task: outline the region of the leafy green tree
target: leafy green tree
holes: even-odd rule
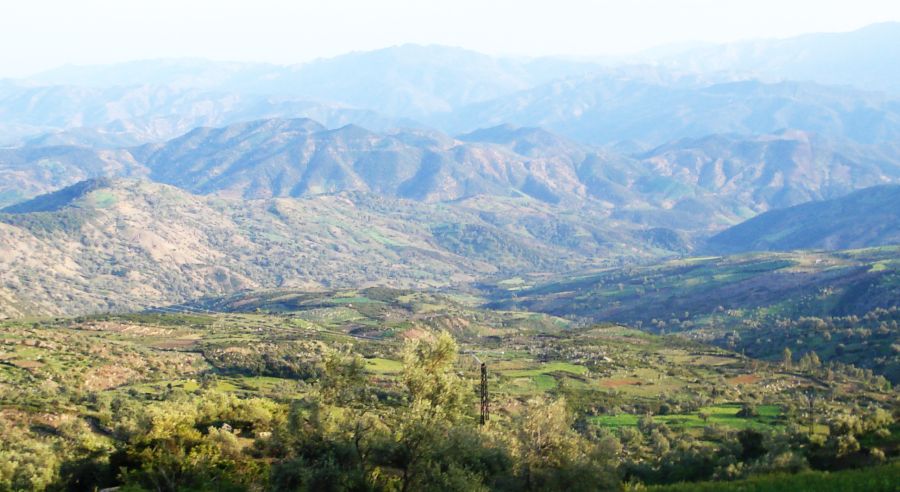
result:
[[[59,461],[50,443],[29,438],[23,430],[8,424],[0,420],[0,480],[0,490],[42,490],[48,488],[57,478],[59,467]]]
[[[274,488],[281,490],[363,490],[379,488],[385,481],[375,464],[373,449],[384,447],[389,438],[388,430],[372,406],[372,391],[365,373],[363,359],[344,348],[328,350],[324,356],[319,384],[307,398],[295,403],[285,425],[278,427],[272,440],[260,444],[261,452],[282,460],[273,468],[272,481]]]
[[[192,488],[198,490],[238,490],[250,483],[260,482],[265,475],[263,466],[251,461],[240,450],[237,439],[230,425],[208,426],[202,431],[206,418],[203,409],[209,407],[204,401],[211,394],[198,400],[164,401],[146,407],[128,437],[122,456],[117,457],[116,464],[124,468],[121,478],[125,483],[162,491],[172,491]]]
[[[564,400],[548,401],[543,398],[534,398],[527,402],[524,409],[514,420],[515,432],[512,447],[523,482],[523,488],[527,490],[602,490],[614,488],[619,479],[609,464],[619,450],[608,446],[603,449],[597,447],[572,429],[572,418]]]
[[[416,490],[432,468],[430,459],[437,444],[446,438],[453,426],[469,417],[472,397],[470,383],[462,379],[453,368],[458,356],[458,345],[449,333],[441,332],[434,340],[420,339],[407,342],[404,348],[404,369],[401,377],[407,392],[407,407],[397,414],[398,420],[394,424],[395,438],[401,449],[401,465],[402,469],[401,490]]]

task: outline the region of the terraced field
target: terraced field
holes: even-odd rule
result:
[[[741,404],[722,404],[700,408],[695,412],[679,414],[655,415],[651,417],[653,422],[662,423],[674,428],[702,428],[713,425],[736,429],[763,429],[781,426],[783,422],[780,418],[783,413],[778,405],[762,405],[755,408],[759,415],[751,417],[742,417],[738,415],[742,408]],[[637,426],[642,416],[630,414],[623,414],[619,415],[606,415],[594,417],[592,420],[595,424],[606,427],[620,427]]]

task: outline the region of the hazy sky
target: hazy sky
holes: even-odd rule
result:
[[[849,31],[876,22],[900,20],[900,2],[891,0],[603,0],[329,0],[325,1],[135,0],[13,0],[0,6],[0,76],[21,76],[64,64],[90,64],[163,57],[201,57],[214,59],[295,63],[357,50],[373,49],[407,42],[459,46],[493,54],[547,55],[558,54],[585,56],[629,53],[660,45],[689,41],[730,41],[753,38],[786,37],[806,32]]]

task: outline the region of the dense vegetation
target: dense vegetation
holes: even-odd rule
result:
[[[532,285],[525,279],[488,286],[497,300],[493,306],[516,306],[578,320],[612,320],[657,333],[680,333],[755,357],[772,360],[781,359],[784,348],[789,348],[797,359],[814,356],[827,366],[827,371],[864,370],[886,377],[895,383],[900,380],[900,346],[897,342],[900,302],[900,248],[890,247],[834,252],[761,253],[724,257],[690,258],[646,266],[612,269],[595,274]]]
[[[0,462],[0,489],[83,489],[120,485],[127,490],[639,490],[646,486],[703,480],[764,485],[772,473],[858,468],[892,461],[900,452],[896,392],[864,374],[843,370],[826,377],[819,366],[764,362],[675,336],[656,336],[611,324],[583,325],[541,314],[480,309],[475,298],[386,289],[319,293],[276,291],[240,295],[146,313],[4,322],[0,350]],[[484,427],[478,424],[478,368],[473,353],[489,367],[490,419]],[[891,490],[896,466],[866,469],[868,490]]]

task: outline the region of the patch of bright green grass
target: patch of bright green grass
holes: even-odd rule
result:
[[[228,382],[244,390],[254,392],[270,392],[276,389],[281,384],[285,382],[293,382],[290,380],[276,377],[264,376],[243,376]]]
[[[110,192],[102,190],[98,190],[91,194],[91,197],[95,207],[100,208],[107,208],[111,206],[116,202],[116,198],[114,194]]]
[[[365,359],[366,367],[369,371],[378,374],[393,374],[400,373],[403,368],[402,362],[394,360],[381,358],[372,358],[370,359]]]
[[[199,383],[195,380],[186,380],[188,381],[184,381],[181,385],[181,388],[185,390],[187,392],[192,392],[196,391],[200,387]]]
[[[536,386],[538,390],[543,391],[548,391],[552,389],[556,388],[558,383],[554,377],[548,374],[541,374],[533,377],[532,379]]]
[[[670,427],[693,428],[711,425],[718,425],[737,429],[760,428],[776,425],[782,409],[774,405],[763,405],[757,407],[758,416],[750,418],[736,416],[742,406],[735,404],[724,404],[701,408],[698,412],[686,414],[658,415],[652,417],[655,423],[664,423]],[[619,415],[603,415],[594,417],[593,422],[598,425],[609,427],[636,426],[642,415],[621,414]],[[702,419],[701,414],[708,415],[707,419]]]
[[[396,246],[400,244],[398,242],[381,234],[377,231],[373,229],[369,229],[362,232],[366,235],[372,240],[381,244],[391,246]]]
[[[508,377],[532,377],[542,375],[546,375],[555,372],[566,372],[577,375],[584,375],[587,371],[586,367],[564,362],[553,362],[541,364],[535,368],[531,369],[504,371],[502,373]]]
[[[621,427],[637,426],[639,420],[642,416],[630,414],[620,414],[616,415],[606,415],[596,416],[592,418],[593,422],[598,425],[605,427],[612,427],[616,428]]]

